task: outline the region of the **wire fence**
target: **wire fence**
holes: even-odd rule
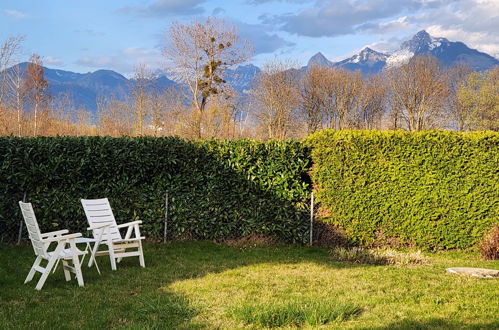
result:
[[[12,216],[18,217],[18,221],[11,221],[9,225],[5,223],[0,222],[0,244],[16,244],[18,245],[29,240],[28,233],[23,219],[20,213]],[[171,221],[170,206],[172,202],[171,193],[166,191],[164,195],[164,218],[157,220],[153,230],[149,230],[150,233],[149,238],[159,242],[165,242],[172,239],[171,227],[170,222]],[[314,230],[314,226],[317,226],[317,213],[318,207],[313,192],[312,192],[307,202],[307,210],[309,213],[309,226],[308,231],[306,234],[306,244],[311,246],[320,238],[316,235],[321,235],[322,229],[318,227],[315,233]],[[30,202],[26,192],[25,192],[20,200],[24,202]],[[85,234],[83,231],[87,228],[80,228],[85,237]]]

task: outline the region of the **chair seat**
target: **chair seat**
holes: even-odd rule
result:
[[[65,249],[63,250],[62,250],[59,256],[59,258],[67,259],[71,259],[73,256],[73,251],[70,249]],[[81,255],[87,254],[87,251],[82,251],[78,249],[77,250],[76,255],[80,256]],[[47,252],[47,254],[49,258],[52,257],[53,253],[54,252]]]
[[[98,240],[94,238],[80,237],[75,239],[76,244],[87,243],[94,243]]]
[[[118,243],[135,242],[140,241],[145,239],[145,237],[141,236],[142,237],[137,237],[126,239],[125,238],[119,239],[112,239],[113,244],[114,243]],[[107,240],[103,240],[100,242],[105,243],[107,242]]]

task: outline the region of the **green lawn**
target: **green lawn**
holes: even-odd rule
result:
[[[499,279],[477,279],[444,273],[445,267],[460,266],[499,268],[499,261],[481,261],[477,254],[456,252],[427,254],[430,264],[409,266],[376,266],[334,261],[327,249],[300,247],[249,247],[219,245],[209,242],[177,242],[169,244],[145,244],[146,269],[139,268],[136,258],[125,259],[115,272],[111,271],[107,258],[98,258],[103,275],[98,275],[95,269],[84,268],[85,288],[77,287],[76,281],[65,282],[61,268],[50,276],[41,292],[34,291],[36,280],[23,286],[23,281],[34,259],[31,247],[0,247],[0,329],[91,328],[95,329],[114,328],[258,328],[270,325],[287,327],[393,329],[422,328],[499,328]]]

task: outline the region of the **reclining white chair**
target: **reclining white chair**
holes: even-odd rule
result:
[[[116,262],[120,262],[123,257],[139,256],[139,260],[140,266],[145,267],[142,245],[142,240],[146,238],[140,235],[139,225],[143,221],[134,221],[119,225],[116,222],[111,207],[107,198],[102,199],[83,199],[81,200],[89,225],[88,230],[92,230],[93,237],[98,241],[94,244],[93,256],[110,255],[111,269],[116,271]],[[104,251],[99,251],[99,245],[107,245],[108,249]],[[121,235],[120,228],[127,228],[124,239]],[[90,259],[88,266],[92,266],[93,259]],[[132,236],[132,229],[135,235]],[[127,252],[127,249],[133,250]]]
[[[32,280],[36,272],[43,273],[36,286],[36,290],[41,290],[47,278],[57,261],[62,260],[64,273],[66,281],[71,281],[71,272],[75,274],[79,285],[84,287],[84,283],[80,265],[79,256],[87,253],[76,248],[75,238],[80,237],[81,233],[68,234],[68,230],[61,230],[53,232],[41,233],[32,207],[32,203],[27,203],[19,202],[22,213],[35,254],[37,257],[24,283],[26,283]],[[49,247],[52,242],[56,242],[57,245],[54,251],[48,251]],[[44,267],[39,266],[43,260],[47,260],[48,264]],[[72,267],[68,262],[72,261]],[[68,244],[70,248],[66,248]]]

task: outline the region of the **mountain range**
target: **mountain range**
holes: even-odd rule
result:
[[[357,54],[338,62],[331,62],[320,52],[311,57],[306,66],[302,67],[299,71],[304,72],[313,65],[324,67],[341,68],[354,71],[359,70],[364,75],[379,73],[384,69],[401,65],[407,62],[415,55],[432,54],[445,66],[451,66],[460,62],[468,64],[473,70],[480,71],[488,70],[499,64],[497,59],[485,53],[470,48],[461,42],[453,42],[443,38],[433,37],[423,30],[414,35],[411,39],[402,43],[400,49],[390,54],[383,53],[366,47]],[[120,100],[125,100],[135,82],[116,72],[109,70],[102,70],[86,73],[77,73],[61,70],[45,68],[45,77],[49,84],[50,94],[55,98],[63,94],[71,95],[75,106],[85,108],[95,113],[98,98],[102,96],[113,96]],[[226,72],[226,80],[237,92],[244,93],[250,89],[255,78],[261,70],[253,64],[239,66]],[[162,73],[156,79],[156,86],[163,89],[177,84]],[[19,63],[21,72],[26,72],[27,63]]]
[[[377,73],[386,68],[396,67],[408,62],[413,56],[420,55],[431,55],[437,58],[443,66],[450,66],[460,63],[464,63],[468,65],[475,71],[485,71],[499,64],[499,60],[485,53],[470,48],[461,42],[452,42],[445,38],[432,37],[424,29],[413,36],[412,39],[406,41],[401,44],[400,49],[390,54],[379,52],[367,47],[363,48],[359,53],[339,62],[332,62],[325,58],[323,54],[319,52],[313,56],[302,70],[313,65],[341,68],[349,70],[359,70],[363,75]]]

